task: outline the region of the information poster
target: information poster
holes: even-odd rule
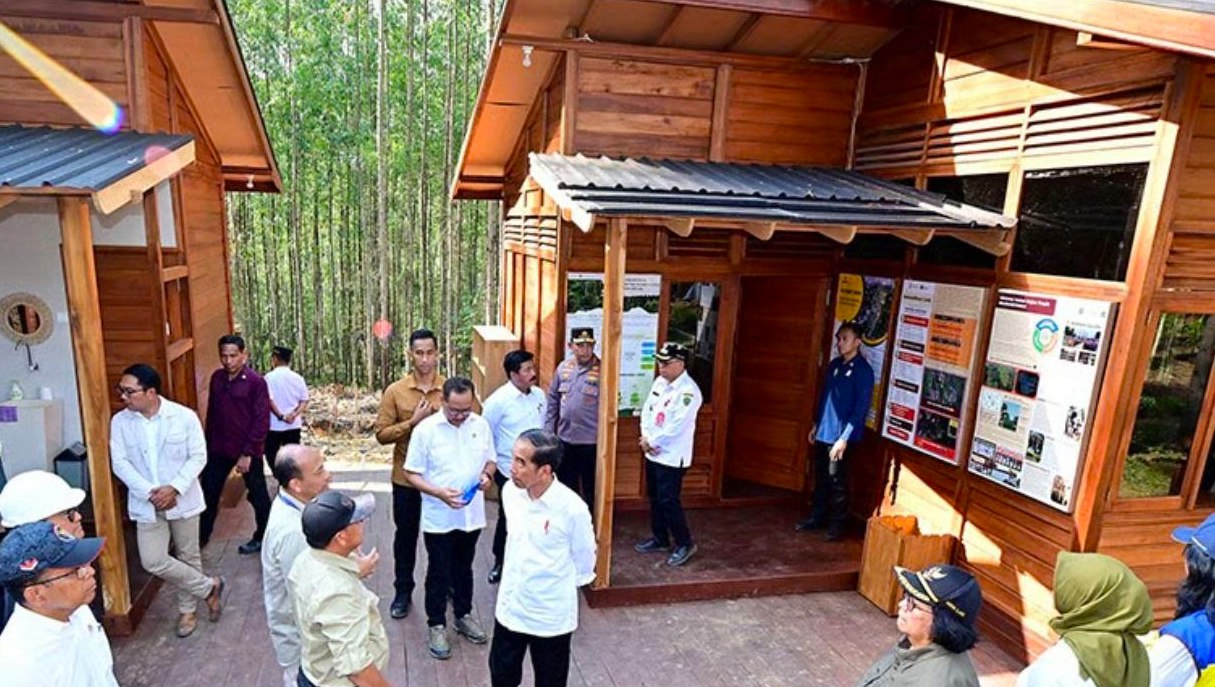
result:
[[[885,437],[956,465],[960,459],[958,442],[969,419],[966,408],[976,348],[976,337],[988,290],[981,288],[909,280],[904,283],[895,333],[883,428]]]
[[[622,317],[621,370],[619,393],[619,412],[622,416],[639,415],[644,401],[650,390],[655,376],[655,362],[661,283],[661,276],[657,274],[626,274],[624,280],[624,305]],[[568,278],[565,341],[569,342],[573,328],[590,327],[595,333],[595,353],[600,356],[602,342],[600,334],[603,322],[603,273],[569,273]]]
[[[969,470],[1060,510],[1071,512],[1073,495],[1106,348],[1113,305],[1107,302],[1006,290],[998,291],[988,353],[985,361]]]
[[[861,353],[873,369],[875,384],[880,383],[885,367],[886,347],[897,282],[891,278],[866,276],[844,273],[839,276],[835,300],[834,333],[843,322],[852,322],[858,324],[862,331],[862,342]],[[880,395],[875,391],[866,426],[876,429],[878,425]],[[833,347],[831,357],[839,354]]]

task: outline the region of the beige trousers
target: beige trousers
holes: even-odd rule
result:
[[[156,523],[137,523],[137,541],[142,567],[149,573],[176,587],[179,613],[190,613],[196,610],[197,600],[206,598],[212,592],[213,580],[203,573],[199,541],[199,515],[177,520],[167,520],[162,512],[156,512]],[[175,556],[169,555],[172,544]]]

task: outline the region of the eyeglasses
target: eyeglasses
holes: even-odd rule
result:
[[[77,522],[83,519],[82,513],[77,508],[73,508],[54,514],[57,516],[62,516],[72,522]]]
[[[92,564],[88,563],[77,567],[65,573],[41,580],[36,581],[25,584],[24,587],[31,587],[49,584],[56,581],[74,576],[80,580],[87,579],[92,570]]]
[[[462,409],[456,409],[445,406],[445,410],[449,417],[457,418],[460,417],[468,417],[472,412],[472,408]]]
[[[147,390],[143,389],[135,389],[119,385],[115,388],[117,392],[120,397],[126,397],[135,395]]]
[[[900,605],[908,611],[920,611],[928,613],[933,613],[933,607],[923,604],[910,595],[905,593],[902,598]]]

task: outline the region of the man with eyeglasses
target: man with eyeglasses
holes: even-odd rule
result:
[[[124,370],[117,389],[125,407],[111,419],[110,452],[114,473],[128,488],[128,515],[136,525],[137,542],[142,568],[176,588],[179,617],[175,635],[180,638],[191,636],[197,625],[196,607],[199,600],[207,602],[209,621],[218,622],[222,609],[223,578],[203,574],[199,540],[200,516],[206,508],[199,478],[206,462],[206,446],[201,422],[192,410],[160,396],[161,378],[155,369],[145,364],[134,364]]]
[[[489,423],[474,412],[474,388],[471,380],[453,376],[444,383],[442,409],[419,424],[413,432],[404,466],[409,481],[422,495],[422,514],[421,527],[429,560],[425,579],[425,606],[428,628],[428,650],[432,657],[443,661],[452,655],[446,632],[447,600],[451,595],[456,632],[475,644],[484,644],[488,637],[472,613],[473,584],[472,567],[477,541],[486,522],[483,492],[492,482],[495,471],[495,453]]]
[[[100,552],[104,540],[96,538],[78,539],[50,522],[37,522],[21,526],[9,533],[0,545],[0,583],[18,603],[11,620],[0,635],[0,676],[5,685],[37,685],[45,687],[118,687],[114,674],[112,655],[104,629],[87,606],[96,596],[97,585],[92,564]]]

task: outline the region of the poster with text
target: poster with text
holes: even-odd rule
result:
[[[626,274],[624,280],[624,304],[622,316],[622,330],[619,397],[619,415],[638,415],[654,381],[661,279],[659,274]],[[601,355],[601,332],[603,321],[603,273],[569,273],[568,278],[565,341],[569,342],[573,328],[589,327],[595,332],[595,353]]]
[[[984,364],[969,470],[1062,511],[1071,512],[1076,483],[1106,352],[1113,307],[1109,302],[1006,290],[998,291],[988,351]]]
[[[834,326],[831,337],[843,322],[853,322],[859,325],[862,331],[862,341],[861,354],[870,365],[874,373],[875,385],[880,383],[884,369],[891,314],[895,296],[896,282],[893,278],[866,276],[844,273],[839,275],[835,300]],[[880,399],[876,389],[866,423],[868,427],[876,429],[878,425],[878,407]],[[833,337],[831,357],[837,356]]]
[[[959,440],[971,415],[966,408],[976,347],[976,338],[988,291],[983,288],[907,280],[904,284],[895,331],[883,426],[883,436],[956,465],[959,461]]]

